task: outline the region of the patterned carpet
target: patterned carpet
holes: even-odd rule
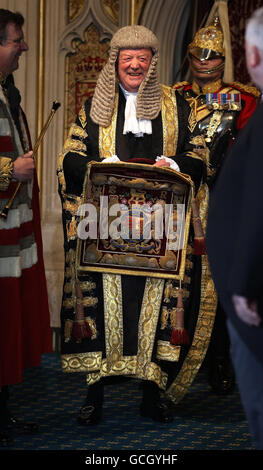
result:
[[[174,422],[168,425],[156,423],[151,420],[140,417],[138,412],[141,394],[139,382],[132,380],[127,380],[117,384],[108,384],[105,389],[105,403],[103,420],[98,425],[86,428],[78,425],[76,421],[76,415],[85,397],[85,376],[76,374],[62,374],[59,354],[44,355],[41,367],[30,369],[25,372],[23,383],[12,386],[10,403],[14,414],[19,417],[39,422],[40,432],[32,436],[18,435],[10,450],[58,450],[74,450],[93,451],[108,450],[131,451],[141,449],[146,451],[169,450],[173,451],[190,450],[203,450],[207,451],[222,450],[238,451],[252,449],[247,425],[237,390],[232,395],[219,397],[211,394],[204,371],[200,372],[191,389],[177,408]]]

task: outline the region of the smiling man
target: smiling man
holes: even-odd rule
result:
[[[148,71],[151,61],[152,57],[152,53],[150,49],[142,49],[138,50],[129,49],[125,50],[121,50],[119,54],[118,67],[118,71],[119,79],[123,87],[129,92],[137,92]]]
[[[142,276],[123,275],[119,276],[94,273],[77,277],[75,270],[77,237],[76,218],[88,162],[93,161],[110,162],[117,161],[128,162],[134,159],[158,166],[170,166],[191,176],[197,191],[206,169],[204,159],[189,142],[191,135],[188,128],[189,107],[186,101],[170,87],[159,84],[157,77],[159,46],[156,36],[147,28],[138,25],[121,28],[112,38],[108,61],[99,76],[93,96],[85,102],[71,129],[60,158],[58,171],[60,196],[63,204],[63,215],[65,239],[65,284],[61,314],[63,371],[73,372],[72,365],[79,363],[81,371],[87,373],[88,392],[85,404],[81,409],[78,418],[79,423],[86,425],[99,422],[102,414],[104,379],[118,375],[143,379],[143,397],[140,409],[141,416],[167,423],[174,419],[171,404],[163,394],[171,385],[181,367],[189,347],[188,343],[171,344],[171,321],[164,322],[165,312],[174,312],[179,290],[179,281],[175,280],[162,285],[159,279],[154,281]],[[190,307],[191,281],[196,259],[192,258],[193,247],[189,245],[189,260],[185,276],[183,300],[188,324],[192,327],[195,323],[199,308],[193,312]],[[76,293],[83,308],[84,319],[94,333],[77,332],[78,312]],[[149,311],[153,328],[146,328],[147,320],[146,316]],[[145,308],[147,297],[151,305]],[[194,327],[189,336],[191,342]],[[176,390],[181,389],[178,382]]]
[[[22,53],[28,50],[28,46],[24,39],[23,31],[20,26],[13,23],[8,23],[6,30],[6,35],[0,38],[1,43],[4,47],[1,48],[0,63],[0,68],[1,72],[7,76],[17,70],[19,66],[19,59]]]

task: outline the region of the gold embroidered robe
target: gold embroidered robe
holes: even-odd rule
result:
[[[213,305],[214,294],[213,285],[206,284],[205,279],[208,268],[204,262],[202,277],[204,281],[201,287],[203,298],[199,303],[200,284],[193,289],[193,269],[199,272],[198,280],[202,279],[200,258],[193,255],[190,243],[183,287],[183,296],[191,340],[190,348],[171,344],[169,340],[169,331],[172,314],[178,294],[178,283],[161,279],[93,273],[82,277],[77,282],[76,267],[77,210],[80,204],[84,178],[87,162],[93,160],[98,161],[116,154],[120,160],[127,161],[131,158],[146,158],[154,162],[156,157],[162,155],[175,159],[182,172],[190,175],[197,190],[202,180],[206,165],[200,156],[189,143],[188,115],[189,108],[186,102],[170,87],[162,86],[162,102],[160,115],[152,122],[152,135],[138,138],[132,135],[123,136],[122,132],[124,119],[125,99],[121,92],[116,93],[112,122],[108,128],[102,128],[93,123],[89,115],[91,99],[85,103],[70,131],[60,158],[58,168],[59,188],[63,209],[63,222],[65,237],[65,277],[61,316],[62,330],[62,363],[64,372],[87,372],[87,383],[91,384],[106,376],[123,375],[154,381],[171,396],[173,401],[179,401],[187,390],[201,364],[207,348],[214,318]],[[83,315],[90,331],[90,336],[80,341],[75,339],[72,333],[77,309],[77,283],[81,288]],[[193,302],[196,306],[194,315],[191,315]]]

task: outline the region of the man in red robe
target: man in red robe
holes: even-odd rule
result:
[[[37,183],[35,173],[35,167],[28,129],[24,114],[20,107],[20,93],[14,85],[12,73],[18,68],[20,55],[28,49],[22,30],[24,19],[21,14],[0,9],[0,215],[0,289],[1,295],[0,318],[1,325],[0,332],[0,445],[8,445],[12,439],[8,429],[21,428],[28,433],[37,430],[36,425],[19,421],[11,415],[7,405],[10,385],[18,383],[22,380],[23,369],[34,366],[39,366],[41,362],[41,355],[52,350],[51,344],[50,323],[46,283],[43,258]],[[6,216],[3,215],[4,209],[18,183],[22,184]]]

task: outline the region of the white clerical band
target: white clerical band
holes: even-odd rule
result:
[[[126,99],[125,114],[125,119],[123,131],[123,134],[132,133],[137,137],[141,137],[145,134],[152,134],[152,124],[151,120],[143,119],[137,119],[137,112],[136,114],[137,106],[137,92],[132,93],[125,90],[123,86],[120,84],[122,90]]]
[[[136,113],[137,103],[137,94],[127,94],[126,100],[125,115],[125,119],[123,131],[123,134],[126,134],[130,132],[134,134],[138,137],[140,137],[144,134],[152,134],[152,125],[151,120],[141,119],[137,119]]]

